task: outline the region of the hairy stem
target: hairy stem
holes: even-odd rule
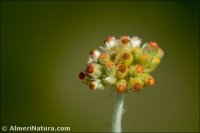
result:
[[[121,131],[121,123],[123,111],[123,107],[124,99],[125,94],[123,93],[117,93],[115,106],[114,111],[112,125],[112,132],[117,133],[115,132],[120,133]]]

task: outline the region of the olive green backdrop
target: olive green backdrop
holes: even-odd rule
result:
[[[1,4],[1,125],[7,125],[27,126],[31,125],[46,126],[70,126],[72,132],[81,131],[89,132],[100,131],[110,131],[115,93],[109,90],[105,90],[100,92],[93,91],[79,81],[78,76],[79,72],[85,69],[85,62],[88,56],[90,50],[102,44],[107,35],[113,35],[117,37],[124,35],[138,35],[146,42],[153,40],[157,41],[161,48],[165,51],[165,55],[158,69],[152,74],[156,79],[156,85],[139,93],[128,93],[125,98],[125,113],[123,116],[123,131],[131,132],[148,131],[164,131],[168,132],[173,131],[199,131],[199,9],[198,2],[158,1],[128,1],[124,2],[120,1],[112,1],[108,2],[98,1],[93,2],[89,1],[85,2],[45,1],[19,2],[15,1],[7,2],[3,1]]]

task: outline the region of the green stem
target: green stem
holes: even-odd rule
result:
[[[114,111],[112,125],[112,132],[117,133],[115,132],[120,133],[121,131],[121,123],[123,111],[124,98],[125,94],[123,93],[117,93],[115,106]]]

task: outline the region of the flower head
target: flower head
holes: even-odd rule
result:
[[[154,41],[148,43],[144,43],[141,47],[142,41],[138,36],[134,36],[130,38],[129,36],[122,36],[118,39],[113,36],[109,36],[105,39],[103,47],[102,45],[97,49],[92,50],[89,54],[89,58],[87,62],[86,70],[79,74],[79,79],[84,83],[88,85],[90,89],[95,90],[102,90],[109,87],[113,86],[118,93],[125,93],[131,90],[134,92],[138,92],[145,87],[152,86],[155,84],[155,80],[149,73],[153,72],[157,68],[160,63],[162,58],[163,58],[164,54],[163,50],[159,47],[158,43]]]

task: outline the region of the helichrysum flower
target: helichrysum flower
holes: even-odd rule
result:
[[[145,87],[151,86],[155,84],[155,79],[149,74],[154,71],[160,63],[162,58],[163,58],[164,54],[163,50],[160,48],[156,42],[152,41],[148,43],[144,43],[141,47],[142,41],[138,36],[129,37],[127,36],[122,36],[117,39],[112,36],[108,36],[105,40],[103,45],[96,49],[92,50],[89,54],[88,60],[86,64],[87,65],[85,70],[79,74],[79,77],[82,82],[88,85],[90,89],[95,90],[102,90],[110,87],[114,87],[118,93],[124,93],[130,91],[137,92],[141,90]]]

